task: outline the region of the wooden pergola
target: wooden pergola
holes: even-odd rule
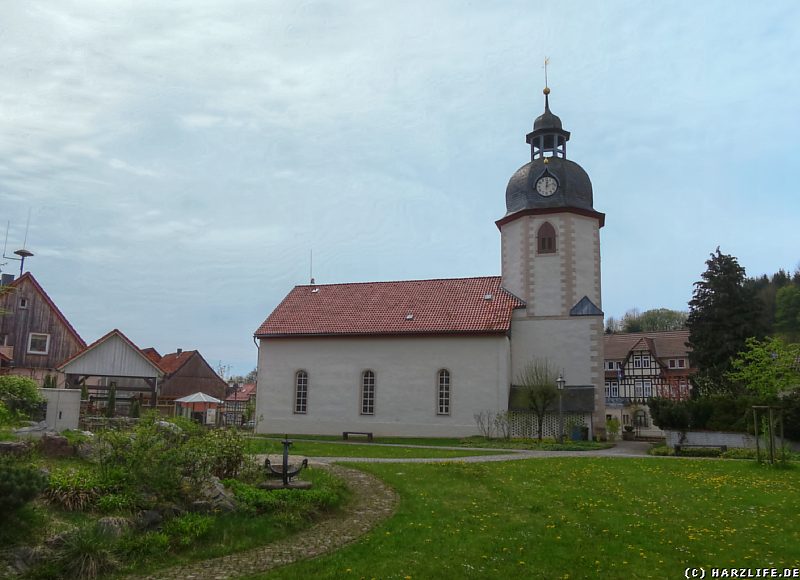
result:
[[[165,373],[157,364],[152,361],[131,341],[120,331],[115,329],[63,362],[59,368],[66,376],[65,388],[78,390],[84,386],[96,390],[109,391],[113,387],[116,391],[149,392],[152,406],[157,405],[159,381]],[[87,384],[88,380],[94,378],[104,379],[101,384]]]

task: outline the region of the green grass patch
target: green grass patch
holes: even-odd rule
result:
[[[800,469],[777,470],[747,462],[598,458],[552,458],[497,464],[373,464],[357,466],[385,480],[400,492],[401,502],[397,514],[360,541],[326,557],[303,562],[259,577],[288,579],[325,578],[682,578],[685,567],[800,567],[800,493]]]
[[[454,458],[479,455],[492,455],[497,453],[490,451],[453,450],[445,449],[385,446],[366,444],[348,444],[319,441],[295,441],[290,450],[290,454],[314,457],[335,457],[396,458],[406,459],[415,458]],[[270,454],[279,454],[283,453],[283,447],[278,439],[254,438],[247,441],[247,449],[249,453]]]

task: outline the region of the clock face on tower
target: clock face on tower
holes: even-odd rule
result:
[[[537,180],[535,187],[537,192],[541,195],[547,197],[553,195],[556,191],[558,187],[558,183],[554,177],[546,175]]]

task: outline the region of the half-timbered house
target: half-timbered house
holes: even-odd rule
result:
[[[85,342],[31,273],[27,272],[6,285],[11,289],[0,296],[0,371],[30,377],[42,385],[48,375],[54,378],[59,384],[63,384],[63,376],[56,370],[61,363],[87,346]],[[10,276],[4,274],[7,281]]]
[[[661,397],[682,401],[690,396],[689,378],[694,371],[689,365],[688,346],[688,330],[664,332],[608,334],[604,336],[604,356],[606,413],[607,419],[616,417],[622,426],[633,426],[642,435],[660,436],[660,430],[652,424],[647,403],[651,397]]]

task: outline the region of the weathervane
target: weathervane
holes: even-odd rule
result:
[[[548,89],[547,69],[549,62],[549,57],[545,57],[543,66],[544,70],[545,85],[545,89]]]

